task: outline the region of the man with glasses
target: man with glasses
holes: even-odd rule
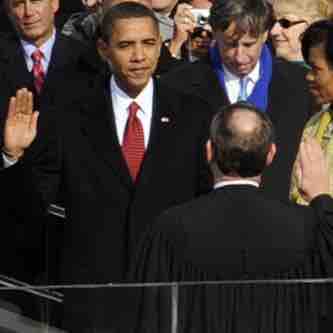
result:
[[[221,106],[243,100],[250,102],[270,116],[276,128],[277,136],[277,151],[275,163],[264,172],[262,185],[263,189],[270,195],[276,198],[288,198],[291,171],[296,155],[303,127],[311,112],[311,98],[306,88],[304,68],[274,58],[266,44],[268,34],[272,21],[271,7],[265,0],[216,0],[212,6],[209,21],[212,27],[216,43],[209,51],[209,57],[203,61],[180,68],[167,75],[162,79],[173,86],[192,94],[199,96],[208,102],[215,109]]]

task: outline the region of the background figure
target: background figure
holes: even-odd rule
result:
[[[209,12],[212,5],[212,2],[208,0],[193,0],[178,5],[174,18],[175,24],[174,37],[169,46],[171,53],[175,56],[191,62],[198,60],[208,55],[208,51],[212,41],[212,31],[208,22]]]
[[[302,38],[302,50],[305,61],[311,67],[306,77],[310,90],[319,106],[324,105],[322,111],[315,114],[308,122],[305,127],[303,134],[303,139],[309,137],[313,137],[320,143],[329,163],[330,175],[330,193],[333,194],[333,178],[332,174],[333,166],[333,123],[332,119],[333,85],[333,55],[332,51],[333,25],[330,20],[319,21],[311,25],[305,32]],[[302,194],[299,190],[298,185],[295,179],[295,171],[294,169],[293,181],[291,187],[290,195],[292,200],[300,204],[308,204],[307,200],[303,198]]]
[[[211,8],[209,21],[213,30],[213,36],[216,42],[209,50],[208,57],[195,63],[182,66],[170,72],[161,78],[165,83],[177,89],[197,96],[204,100],[214,109],[233,103],[239,100],[245,100],[255,105],[270,116],[276,128],[276,136],[277,151],[275,163],[269,168],[264,171],[262,187],[265,192],[275,198],[288,199],[292,166],[295,160],[303,128],[312,111],[312,101],[305,82],[306,70],[301,66],[273,57],[266,44],[272,16],[271,8],[265,0],[216,0]]]
[[[328,14],[327,6],[325,6],[325,0],[273,0],[273,11],[274,19],[272,28],[270,34],[275,52],[277,56],[296,63],[305,64],[302,53],[300,36],[310,24],[318,20],[326,18]]]
[[[62,100],[69,98],[73,95],[67,85],[74,87],[69,82],[80,76],[79,59],[84,51],[84,46],[64,36],[57,31],[55,24],[55,17],[59,7],[59,0],[23,1],[5,0],[5,6],[6,12],[16,30],[1,37],[0,48],[0,69],[4,74],[7,80],[0,98],[8,103],[9,97],[14,95],[18,89],[25,87],[34,93],[34,104],[37,110],[44,104],[50,109]],[[0,115],[3,120],[7,108],[3,108],[0,111]],[[61,99],[56,97],[58,93]]]
[[[62,33],[67,36],[69,36],[84,43],[88,45],[96,41],[96,33],[102,14],[102,6],[103,0],[82,0],[82,3],[85,10],[72,14],[70,18],[67,20],[62,29]]]
[[[331,276],[333,267],[332,253],[333,239],[330,231],[333,225],[333,200],[328,194],[328,172],[324,156],[319,145],[311,140],[302,144],[300,158],[300,182],[311,203],[310,207],[302,207],[266,198],[258,189],[263,171],[273,160],[276,149],[272,124],[266,114],[248,104],[238,103],[222,109],[213,119],[207,149],[207,155],[215,174],[214,191],[190,202],[167,210],[157,220],[138,253],[137,262],[131,276],[134,281],[151,282],[248,280],[264,279],[326,277]],[[210,284],[204,285],[179,287],[178,317],[178,332],[205,333],[245,333],[263,332],[286,333],[324,333],[322,324],[333,311],[327,305],[328,294],[315,285],[259,284]],[[138,309],[139,329],[134,332],[153,332],[166,333],[171,331],[170,304],[170,294],[167,288],[144,288],[142,292],[142,302]]]
[[[42,105],[46,106],[51,110],[73,95],[72,90],[75,85],[70,85],[70,81],[77,75],[77,63],[83,49],[81,45],[57,33],[55,22],[55,16],[59,8],[59,0],[22,1],[5,0],[3,4],[6,14],[14,28],[6,34],[1,35],[0,50],[0,85],[1,89],[0,100],[0,136],[3,137],[3,129],[10,96],[15,95],[17,89],[27,87],[35,94],[34,103],[36,109],[44,109]],[[32,219],[18,212],[19,206],[7,212],[3,211],[2,218],[4,224],[3,235],[6,235],[1,243],[1,256],[4,256],[1,274],[2,273],[30,283],[35,283],[37,276],[39,282],[44,275],[47,266],[46,262],[47,256],[45,249],[46,234],[45,229],[49,224],[45,222],[45,217],[34,215]],[[35,227],[27,227],[32,223]],[[67,83],[72,89],[67,89]],[[58,100],[57,96],[62,96]]]
[[[159,23],[159,26],[162,39],[163,42],[167,40],[171,40],[173,38],[174,32],[174,23],[173,16],[174,16],[178,0],[152,0],[152,7],[155,13]]]

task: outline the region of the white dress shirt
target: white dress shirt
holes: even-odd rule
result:
[[[227,186],[232,185],[248,185],[252,186],[259,187],[259,185],[256,181],[250,180],[229,180],[227,181],[220,181],[214,184],[214,189],[216,189]]]
[[[140,108],[137,113],[137,116],[140,120],[142,124],[144,133],[144,139],[145,149],[147,147],[149,140],[151,126],[151,122],[153,110],[153,100],[154,86],[153,81],[151,78],[145,88],[134,99],[128,96],[117,84],[113,75],[110,81],[110,87],[112,103],[114,115],[117,134],[120,146],[122,144],[129,113],[128,107],[132,102],[136,102]]]
[[[225,84],[227,92],[228,97],[230,102],[233,103],[237,102],[238,97],[240,94],[240,82],[241,78],[238,77],[232,73],[223,65],[224,73]],[[250,96],[254,88],[257,81],[259,80],[260,76],[260,62],[258,61],[256,65],[252,71],[247,75],[248,81],[246,88],[247,94],[247,96]]]
[[[41,61],[44,72],[46,74],[48,69],[51,58],[53,46],[54,46],[56,37],[56,32],[54,28],[52,36],[43,44],[38,48],[36,45],[28,41],[22,40],[21,38],[21,44],[24,50],[24,55],[27,66],[29,72],[31,72],[33,67],[33,61],[31,57],[34,51],[38,49],[43,53],[43,57]]]

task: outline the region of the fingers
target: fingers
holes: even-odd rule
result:
[[[33,95],[29,90],[26,97],[26,109],[24,110],[26,113],[31,114],[33,111]]]
[[[7,117],[10,119],[13,119],[15,117],[16,109],[16,97],[11,97],[9,102],[8,113]]]
[[[192,6],[191,6],[187,4],[180,4],[177,9],[177,12],[175,16],[175,22],[179,29],[180,26],[182,30],[191,31],[193,30],[196,24],[195,18],[191,11]]]
[[[16,111],[18,114],[27,115],[31,115],[33,111],[33,98],[32,93],[25,88],[18,90],[16,96]]]
[[[302,170],[298,161],[296,161],[295,166],[295,171],[296,181],[299,187],[300,185],[301,187],[302,181]]]
[[[303,163],[305,162],[310,166],[314,166],[319,164],[320,163],[326,163],[326,159],[323,151],[319,143],[315,138],[309,137],[308,136],[301,144],[300,153],[301,151],[301,158]]]
[[[30,129],[31,131],[35,131],[36,133],[37,129],[37,125],[38,121],[39,113],[38,111],[35,111],[32,116],[31,118],[30,125]]]
[[[299,153],[299,158],[296,163],[300,165],[299,166],[300,170],[297,170],[296,173],[300,181],[299,185],[300,191],[304,193],[304,197],[309,201],[317,195],[325,193],[329,193],[329,173],[327,161],[323,151],[320,145],[316,139],[310,137],[305,139],[301,142]]]

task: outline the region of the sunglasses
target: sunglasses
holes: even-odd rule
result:
[[[273,20],[272,25],[273,26],[277,23],[279,23],[282,28],[287,29],[288,29],[293,26],[302,23],[306,23],[306,21],[305,20],[291,21],[285,18],[282,18],[278,20]]]

